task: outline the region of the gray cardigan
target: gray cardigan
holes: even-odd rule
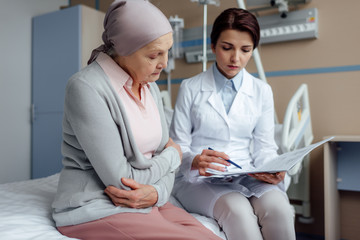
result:
[[[142,155],[135,142],[125,110],[117,93],[113,88],[109,79],[97,62],[95,61],[71,77],[66,86],[63,123],[63,141],[62,145],[63,163],[63,168],[61,172],[56,196],[52,205],[53,211],[53,217],[57,226],[63,226],[80,224],[118,213],[127,212],[137,212],[146,213],[150,212],[151,208],[137,209],[115,206],[104,192],[105,187],[111,185],[124,189],[129,189],[120,182],[122,177],[131,178],[142,184],[148,184],[154,186],[158,193],[158,201],[156,206],[162,206],[167,202],[173,187],[175,171],[180,164],[180,156],[174,147],[164,148],[169,138],[169,134],[159,90],[156,83],[150,83],[150,90],[159,110],[162,127],[162,140],[153,157],[149,160]]]

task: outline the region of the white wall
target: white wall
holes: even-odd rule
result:
[[[64,6],[68,5],[68,0],[0,0],[0,105],[0,183],[3,183],[22,180],[26,180],[30,178],[31,157],[31,125],[30,118],[31,96],[31,27],[32,17],[46,13],[58,10],[60,6]]]

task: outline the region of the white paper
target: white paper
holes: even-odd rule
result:
[[[314,149],[323,144],[329,141],[335,137],[331,137],[324,140],[310,145],[306,147],[294,150],[295,151],[288,152],[278,156],[268,161],[261,166],[255,168],[250,166],[244,167],[241,169],[234,166],[227,168],[227,172],[223,172],[211,169],[207,169],[207,173],[214,174],[209,178],[222,178],[228,176],[237,176],[243,174],[266,172],[274,173],[277,172],[288,171],[298,163],[302,161],[302,159]],[[207,178],[209,177],[199,176],[202,177]]]

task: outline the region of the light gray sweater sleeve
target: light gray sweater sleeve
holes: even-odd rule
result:
[[[178,166],[176,164],[176,168],[172,168],[175,169],[171,171],[160,179],[155,185],[153,185],[156,189],[158,193],[158,200],[156,204],[158,207],[162,206],[166,203],[167,203],[172,192],[175,180],[175,175],[177,170],[180,165],[180,161]],[[163,138],[168,139],[169,137],[169,131],[168,129],[169,127],[166,120],[165,113],[164,105],[161,97],[159,88],[158,87],[155,83],[150,83],[153,96],[158,96],[155,99],[159,110],[160,116],[161,121],[163,126]],[[176,149],[176,157],[178,157],[179,156]],[[176,148],[170,147],[171,149],[175,149]]]
[[[156,206],[160,207],[164,205],[168,201],[172,191],[175,179],[175,172],[169,172],[169,173],[161,178],[154,186],[158,193],[158,200],[156,204]]]
[[[180,165],[180,158],[176,149],[171,147],[167,148],[151,159],[148,167],[140,168],[133,167],[129,160],[132,156],[125,156],[124,147],[121,134],[128,134],[127,138],[132,139],[132,132],[121,132],[119,129],[123,123],[124,119],[119,120],[120,115],[111,109],[113,106],[111,102],[92,86],[87,82],[77,79],[68,84],[66,93],[65,110],[65,118],[69,123],[68,125],[76,137],[80,150],[85,151],[86,159],[77,158],[77,163],[83,168],[94,168],[96,172],[105,186],[112,185],[120,188],[129,189],[121,183],[121,177],[131,178],[142,184],[159,184],[159,181],[164,177],[168,178],[168,173],[173,171]],[[71,137],[66,138],[66,133],[67,129],[64,129],[64,138],[66,146],[66,139],[71,139]],[[113,120],[117,118],[118,124]],[[68,144],[72,144],[69,140]],[[162,186],[162,190],[166,189]],[[73,153],[66,153],[70,155]],[[70,150],[75,148],[69,148]]]

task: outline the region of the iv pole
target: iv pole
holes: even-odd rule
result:
[[[205,0],[203,12],[203,55],[202,59],[203,65],[203,72],[205,72],[207,68],[207,3]]]
[[[205,72],[207,68],[207,6],[208,4],[212,4],[218,6],[219,6],[219,0],[190,0],[193,2],[198,2],[203,5],[203,54],[201,58],[202,58],[203,68],[202,67],[203,72]]]

